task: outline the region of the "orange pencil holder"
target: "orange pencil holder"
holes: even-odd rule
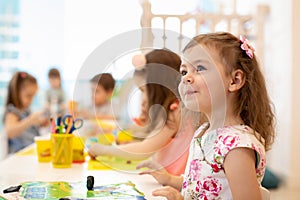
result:
[[[73,134],[51,134],[51,143],[52,149],[51,153],[52,155],[52,164],[54,168],[67,168],[71,167],[73,158]]]

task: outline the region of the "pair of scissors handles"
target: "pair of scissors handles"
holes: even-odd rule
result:
[[[77,129],[81,128],[83,125],[83,120],[80,118],[74,119],[72,115],[65,115],[63,118],[63,124],[64,124],[66,129],[66,133],[71,133]]]

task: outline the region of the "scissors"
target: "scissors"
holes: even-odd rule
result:
[[[76,130],[82,127],[83,125],[83,119],[80,118],[74,119],[73,116],[68,114],[63,117],[62,121],[64,125],[66,130],[65,134],[71,133]]]

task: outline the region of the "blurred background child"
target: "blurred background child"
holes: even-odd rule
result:
[[[95,75],[90,81],[92,85],[93,106],[93,110],[97,117],[100,118],[112,118],[114,114],[113,113],[111,102],[111,97],[112,99],[113,92],[115,85],[115,81],[113,77],[110,73],[100,73],[102,74]]]
[[[38,85],[36,79],[31,75],[25,72],[16,72],[13,76],[9,83],[8,89],[7,96],[5,112],[3,117],[3,121],[8,140],[9,148],[9,153],[17,152],[18,151],[34,142],[34,137],[39,135],[39,125],[46,125],[48,121],[46,117],[43,117],[43,112],[30,113],[30,106],[35,95],[38,89]]]
[[[64,89],[63,91],[62,86],[62,81],[61,76],[59,70],[55,68],[51,68],[48,72],[48,79],[50,84],[50,88],[46,91],[46,107],[49,111],[51,116],[56,116],[59,114],[63,114],[66,108],[66,106],[65,101],[66,101]]]
[[[89,119],[114,119],[115,117],[113,111],[111,100],[115,86],[115,81],[113,77],[110,73],[102,73],[95,75],[90,81],[91,85],[92,99],[92,105],[85,109],[82,109],[79,113],[80,117],[86,118]]]

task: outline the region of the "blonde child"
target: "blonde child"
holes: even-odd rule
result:
[[[49,111],[51,115],[52,116],[56,116],[60,114],[63,114],[66,108],[65,101],[66,101],[64,89],[63,91],[62,86],[62,82],[60,73],[58,69],[56,68],[50,68],[48,72],[48,79],[50,84],[50,88],[46,91],[46,99],[47,103],[46,107]]]
[[[153,195],[166,197],[173,200],[180,199],[261,199],[260,185],[266,168],[266,161],[265,150],[269,149],[274,137],[274,116],[266,88],[265,81],[254,54],[254,50],[244,37],[238,38],[229,33],[224,33],[214,33],[199,35],[184,48],[183,55],[183,61],[180,71],[182,75],[181,82],[179,86],[180,94],[183,102],[188,109],[201,111],[207,117],[207,122],[200,126],[196,132],[190,146],[190,153],[184,177],[173,176],[162,170],[155,171],[149,170],[141,174],[152,174],[164,187],[153,191]],[[155,168],[152,163],[146,162],[137,167],[144,167]]]
[[[4,125],[5,131],[8,137],[9,149],[9,154],[20,150],[33,142],[35,136],[39,135],[39,125],[47,124],[47,119],[44,117],[42,112],[30,113],[30,106],[35,95],[37,91],[38,87],[36,79],[31,75],[25,72],[16,72],[13,76],[9,83],[6,104],[5,112],[3,118]]]
[[[180,57],[176,54],[166,49],[155,49],[145,55],[141,55],[133,58],[133,63],[136,68],[134,76],[142,93],[142,98],[141,119],[142,123],[145,127],[147,135],[143,141],[114,146],[107,146],[99,144],[93,145],[89,150],[89,154],[93,157],[104,155],[116,156],[128,159],[145,159],[153,155],[154,159],[166,168],[167,171],[178,176],[183,173],[186,163],[188,152],[188,147],[191,137],[187,137],[184,133],[188,126],[178,132],[180,120],[180,109],[178,105],[178,85],[179,81],[174,81],[178,76],[179,69],[181,62]],[[166,79],[166,76],[171,76],[173,79]]]

